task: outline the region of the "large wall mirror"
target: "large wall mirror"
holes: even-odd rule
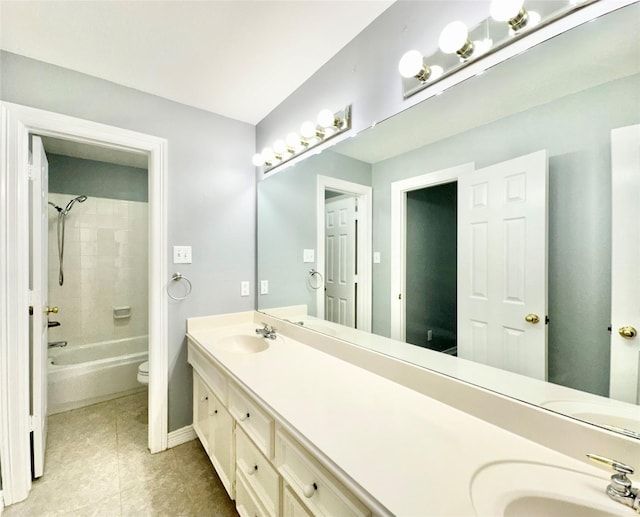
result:
[[[616,294],[620,288],[639,292],[640,255],[635,257],[634,278],[618,263],[628,250],[616,240],[616,211],[625,196],[614,196],[620,184],[612,159],[612,141],[631,135],[631,161],[638,167],[640,110],[640,4],[633,4],[567,31],[369,129],[258,183],[258,282],[268,281],[258,299],[258,309],[294,322],[543,407],[640,439],[639,383],[640,338],[619,335],[619,327],[640,325],[640,302],[634,307],[636,323],[617,320]],[[632,225],[630,249],[640,249],[640,220],[638,216]],[[493,206],[499,199],[514,206]]]

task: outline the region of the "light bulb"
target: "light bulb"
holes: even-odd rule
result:
[[[318,124],[322,127],[325,128],[336,126],[336,118],[334,114],[331,110],[327,109],[323,109],[318,113],[317,120]],[[315,128],[314,131],[315,133]]]
[[[300,147],[301,143],[300,137],[297,133],[293,132],[291,132],[287,134],[286,140],[286,144],[292,148],[296,149],[296,148]]]
[[[527,26],[531,27],[535,26],[539,24],[541,20],[541,16],[538,12],[532,11],[528,11],[528,21]]]
[[[402,77],[409,78],[414,77],[422,71],[424,64],[423,55],[417,50],[410,50],[403,55],[398,64],[398,69]]]
[[[275,155],[272,149],[268,147],[265,147],[262,151],[261,156],[264,161],[265,164],[272,164],[275,159]]]
[[[305,138],[311,138],[316,136],[316,126],[310,121],[305,121],[301,126],[300,131],[301,135]]]
[[[439,46],[442,52],[448,54],[456,53],[462,58],[467,58],[473,53],[473,43],[470,42],[468,38],[468,28],[462,21],[454,21],[447,25],[443,30],[439,39]]]
[[[474,46],[478,54],[483,54],[490,50],[493,44],[493,40],[492,39],[487,37],[488,38],[484,38],[481,40],[475,40],[474,42]]]
[[[278,155],[282,155],[287,152],[287,147],[285,143],[282,139],[279,139],[274,142],[272,147],[274,152]]]
[[[490,14],[493,19],[497,21],[507,21],[516,17],[522,8],[525,0],[492,0],[490,7]]]
[[[441,66],[437,65],[434,65],[430,67],[431,71],[431,75],[430,78],[432,81],[437,79],[441,77],[443,75],[444,71],[444,70]]]
[[[257,167],[264,165],[264,160],[261,153],[257,153],[253,155],[252,160],[253,165]]]

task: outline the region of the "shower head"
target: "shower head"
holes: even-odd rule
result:
[[[73,205],[76,201],[82,203],[87,200],[87,196],[83,195],[81,195],[69,201],[64,210],[64,215],[68,214]]]

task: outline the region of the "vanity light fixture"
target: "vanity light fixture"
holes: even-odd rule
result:
[[[317,124],[310,121],[304,122],[300,129],[300,134],[293,132],[288,133],[285,140],[279,139],[274,142],[271,148],[267,147],[263,149],[261,153],[254,154],[252,160],[253,165],[257,167],[263,167],[263,172],[267,173],[272,169],[310,150],[316,146],[327,141],[351,128],[351,107],[349,105],[344,109],[335,113],[325,108],[317,114]]]
[[[414,49],[405,53],[398,62],[398,70],[402,78],[403,97],[406,99],[484,57],[495,54],[516,41],[573,13],[602,0],[568,0],[553,2],[536,2],[536,11],[528,10],[525,6],[525,0],[491,0],[486,18],[477,25],[469,28],[461,21],[454,21],[445,26],[438,39],[439,49],[429,54],[424,54]],[[433,89],[433,95],[441,93]]]
[[[462,21],[455,21],[448,24],[442,31],[439,40],[439,47],[442,52],[446,54],[451,54],[455,53],[463,60],[468,58],[473,54],[474,48],[474,44],[468,37],[469,32],[467,27]]]

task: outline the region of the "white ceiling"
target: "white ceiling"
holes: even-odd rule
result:
[[[389,6],[395,0],[300,0],[278,1],[265,0],[205,1],[16,1],[0,0],[0,49],[81,72],[182,103],[253,124],[261,120]]]

